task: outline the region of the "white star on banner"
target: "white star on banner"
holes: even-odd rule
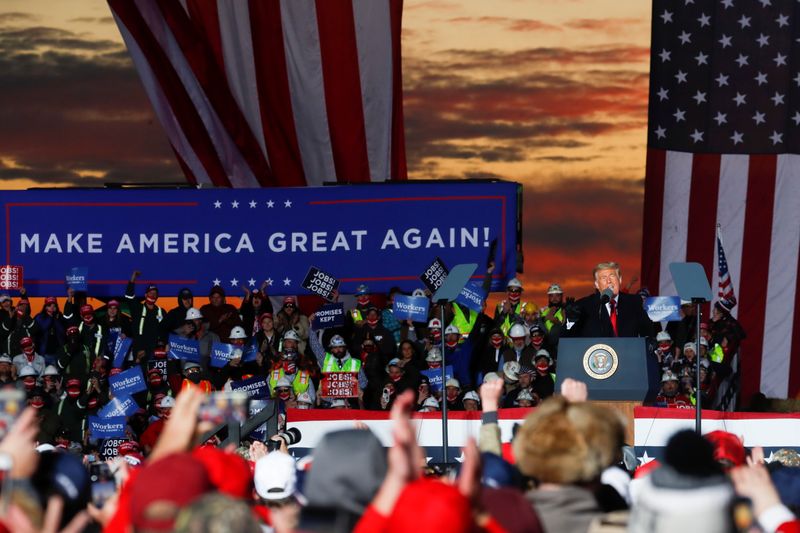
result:
[[[757,76],[754,78],[756,82],[760,85],[767,83],[767,76],[765,73],[759,72]]]
[[[703,140],[703,132],[699,131],[696,128],[693,133],[689,136],[694,140],[692,141],[696,143],[699,142]]]
[[[717,82],[720,87],[723,86],[727,86],[728,82],[729,76],[720,73],[716,79]]]
[[[268,200],[266,204],[268,208],[273,208],[274,206],[274,202],[272,200]]]
[[[291,280],[288,277],[283,280],[284,286],[288,286],[291,284]]]
[[[248,281],[248,285],[252,287],[253,286],[255,286],[256,280],[252,278],[251,277]]]
[[[287,199],[284,203],[284,205],[286,208],[290,208],[292,205],[292,201]]]
[[[669,22],[672,22],[672,13],[665,10],[660,16],[665,24]]]
[[[232,287],[238,286],[238,279],[234,278],[230,280],[230,282]]]
[[[776,20],[776,21],[779,26],[779,27],[788,26],[789,24],[788,22],[789,18],[788,16],[781,14]]]
[[[213,281],[213,285],[215,286],[219,286],[221,282],[218,278],[215,278]]]
[[[773,102],[775,106],[779,105],[784,103],[784,95],[780,93],[776,92],[772,98],[771,99]]]
[[[764,122],[765,122],[765,114],[758,111],[756,111],[754,116],[752,117],[756,124],[760,124]]]
[[[799,125],[800,125],[800,112],[795,112],[794,116],[792,118],[793,122],[794,121],[796,126]]]
[[[782,143],[782,138],[783,134],[777,133],[779,132],[773,130],[773,133],[770,137],[774,145],[779,144],[777,143]]]
[[[256,208],[257,206],[257,202],[253,200],[252,199],[249,203],[250,208]]]
[[[222,203],[220,203],[222,202],[218,200],[213,203],[214,207],[218,209],[221,208]]]
[[[267,285],[268,286],[272,286],[273,282],[274,281],[270,278],[267,278],[265,281],[265,282]]]
[[[746,103],[746,95],[737,92],[736,96],[735,96],[734,100],[738,106],[742,105]]]
[[[739,133],[738,131],[734,131],[734,133],[731,137],[731,139],[735,145],[740,143],[743,142],[743,134]]]
[[[717,112],[717,114],[714,118],[713,120],[717,121],[718,125],[720,125],[727,122],[726,118],[727,116],[726,114],[719,112]]]
[[[659,139],[664,138],[666,130],[662,127],[659,127],[655,129],[654,132]]]
[[[723,48],[725,48],[729,46],[732,46],[732,37],[723,34],[720,40],[719,41]]]
[[[235,200],[232,202],[231,203],[231,207],[234,208],[238,208],[239,206],[239,202]]]
[[[642,456],[641,456],[637,458],[640,464],[640,466],[642,466],[654,460],[655,458],[649,456],[646,450],[645,451]]]

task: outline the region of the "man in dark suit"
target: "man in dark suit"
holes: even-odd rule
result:
[[[645,313],[641,298],[637,295],[620,293],[621,277],[619,265],[615,262],[599,263],[593,270],[596,291],[592,294],[573,302],[569,302],[566,308],[566,319],[562,327],[561,336],[572,337],[648,337],[653,336],[653,325]]]

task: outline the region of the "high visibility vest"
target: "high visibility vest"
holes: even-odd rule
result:
[[[183,391],[193,387],[199,388],[202,393],[209,394],[214,390],[209,380],[201,380],[200,383],[196,384],[189,380],[184,377],[181,387],[181,391]]]
[[[452,321],[452,325],[455,325],[459,330],[461,334],[461,338],[459,342],[463,342],[469,335],[476,323],[478,317],[478,313],[471,309],[469,311],[469,320],[464,314],[458,305],[453,305],[454,317]]]
[[[143,332],[145,323],[145,319],[148,313],[148,309],[145,304],[142,304],[142,313],[139,322],[138,334],[142,336]],[[159,324],[163,321],[163,310],[158,306],[154,306],[157,311],[156,317]]]
[[[564,310],[562,306],[554,315],[555,318],[563,324],[564,318]],[[552,328],[554,324],[550,319],[544,321],[545,327],[548,333],[549,333]],[[545,307],[540,310],[540,315],[544,316],[547,311],[548,311],[549,307]]]
[[[527,308],[529,304],[525,302],[520,301],[512,310],[512,312],[506,315],[503,322],[500,327],[506,337],[510,329],[513,325],[515,323],[511,321],[511,316],[514,315],[519,316],[523,309]],[[498,309],[502,310],[503,301],[498,305]]]
[[[352,357],[343,364],[341,364],[340,360],[330,353],[326,353],[323,362],[321,371],[324,373],[327,372],[359,372],[361,368],[361,361]]]
[[[721,363],[724,358],[724,350],[719,344],[715,344],[713,349],[708,353],[708,355],[711,361],[717,363]]]
[[[309,371],[298,370],[294,376],[286,375],[283,367],[270,371],[269,378],[270,396],[275,397],[275,390],[278,380],[284,377],[288,377],[288,379],[292,380],[292,388],[295,396],[307,391],[311,382],[311,377]]]
[[[93,352],[95,356],[99,356],[103,353],[100,350],[102,344],[103,331],[101,325],[97,324],[97,332],[95,335],[95,344]],[[78,325],[79,332],[83,333],[84,324],[86,323],[82,322]]]

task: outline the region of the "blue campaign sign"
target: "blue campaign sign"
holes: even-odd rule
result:
[[[486,295],[480,283],[470,282],[462,289],[455,301],[464,305],[468,308],[479,313],[483,310],[483,305]]]
[[[100,409],[97,414],[101,418],[105,419],[111,417],[124,416],[126,417],[131,415],[139,409],[139,406],[133,398],[126,396],[115,396],[111,401]]]
[[[270,392],[268,380],[267,376],[258,376],[244,380],[231,382],[231,390],[237,391],[238,390],[245,391],[252,400],[252,398],[261,399],[268,399],[270,396]]]
[[[128,396],[148,389],[145,381],[141,367],[137,365],[116,375],[109,376],[108,380],[111,391],[115,396]]]
[[[126,437],[125,429],[126,425],[126,416],[118,416],[103,418],[96,416],[89,416],[88,420],[90,432],[92,439],[122,438]]]
[[[395,295],[393,306],[393,314],[397,320],[411,320],[415,322],[426,322],[428,318],[429,306],[429,299],[425,297],[419,297],[400,295]]]
[[[24,266],[26,288],[31,296],[49,296],[53,285],[63,283],[65,273],[78,263],[92,271],[87,290],[93,296],[121,296],[133,269],[142,271],[136,294],[141,298],[145,285],[156,283],[162,296],[175,296],[183,286],[203,295],[215,284],[238,293],[241,286],[256,287],[267,280],[271,295],[299,294],[309,267],[336,274],[342,294],[352,294],[358,285],[366,282],[374,293],[386,292],[395,285],[408,292],[423,286],[418,276],[427,269],[433,256],[448,264],[485,263],[493,241],[497,239],[493,288],[500,291],[514,274],[517,266],[519,184],[507,182],[433,181],[422,183],[395,183],[348,186],[244,189],[160,189],[0,191],[0,202],[7,215],[0,218],[0,253],[5,253],[4,264]]]
[[[680,311],[681,303],[679,296],[657,296],[647,298],[645,302],[645,306],[648,317],[654,322],[667,321],[681,321]]]
[[[428,377],[431,391],[434,392],[439,392],[442,388],[442,374],[441,369],[431,369],[420,372],[424,375]],[[452,366],[449,365],[445,367],[446,380],[452,379],[454,375]]]
[[[314,314],[314,318],[312,326],[316,330],[338,327],[344,326],[344,304],[339,302],[324,305]]]
[[[130,349],[132,344],[132,339],[128,337],[123,338],[117,337],[115,343],[113,351],[113,368],[120,368],[123,366],[124,360]]]
[[[72,267],[67,272],[65,277],[66,279],[66,286],[75,290],[76,291],[87,291],[88,287],[88,267]]]
[[[258,349],[257,339],[254,337],[249,344],[245,346],[244,351],[242,357],[242,362],[251,362],[256,361]]]
[[[222,368],[232,359],[239,358],[243,358],[244,352],[244,347],[240,347],[225,343],[218,343],[216,342],[212,344],[210,359],[210,366],[217,368]]]
[[[200,362],[199,343],[196,339],[184,339],[176,335],[170,335],[168,339],[169,350],[168,355],[174,359],[181,359],[189,361]]]

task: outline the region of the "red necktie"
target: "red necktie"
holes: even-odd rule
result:
[[[610,307],[610,319],[612,327],[614,334],[614,336],[618,336],[617,324],[617,320],[616,301],[612,298],[609,303]]]

